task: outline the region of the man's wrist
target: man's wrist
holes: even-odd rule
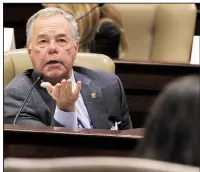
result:
[[[75,112],[76,110],[75,104],[70,104],[72,105],[68,104],[64,104],[58,103],[56,105],[58,109],[59,109],[65,112]]]

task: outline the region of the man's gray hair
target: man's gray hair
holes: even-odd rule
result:
[[[79,38],[78,37],[78,28],[77,23],[73,16],[70,14],[58,8],[52,7],[47,7],[49,8],[45,8],[41,10],[36,13],[31,17],[29,19],[26,25],[26,29],[27,43],[28,44],[30,43],[31,39],[32,25],[35,20],[40,17],[45,17],[54,16],[60,14],[64,17],[65,17],[65,18],[72,26],[74,34],[74,41],[77,42],[78,42]]]

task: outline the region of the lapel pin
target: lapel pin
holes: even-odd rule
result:
[[[96,93],[95,92],[90,94],[92,98],[96,98]]]

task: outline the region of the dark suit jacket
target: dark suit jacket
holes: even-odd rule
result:
[[[119,129],[127,129],[132,128],[132,124],[130,119],[129,112],[122,84],[118,77],[115,74],[102,71],[94,70],[90,70],[85,68],[79,67],[74,67],[74,75],[76,81],[80,80],[82,83],[81,93],[93,125],[97,129],[110,129],[116,121],[121,121],[122,123],[119,127]],[[54,120],[53,116],[55,111],[56,103],[44,88],[40,87],[40,83],[37,83],[34,88],[23,109],[18,118],[17,123],[18,124],[33,126],[63,126]],[[20,74],[13,79],[7,86],[4,90],[4,123],[11,124],[13,123],[15,117],[32,86],[37,77],[33,70],[28,70],[25,72]],[[92,98],[91,93],[96,92],[96,98]]]

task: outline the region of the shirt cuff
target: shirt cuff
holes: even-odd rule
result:
[[[66,127],[68,129],[77,129],[77,115],[76,111],[74,112],[65,112],[56,107],[54,117],[54,119],[62,125]]]

